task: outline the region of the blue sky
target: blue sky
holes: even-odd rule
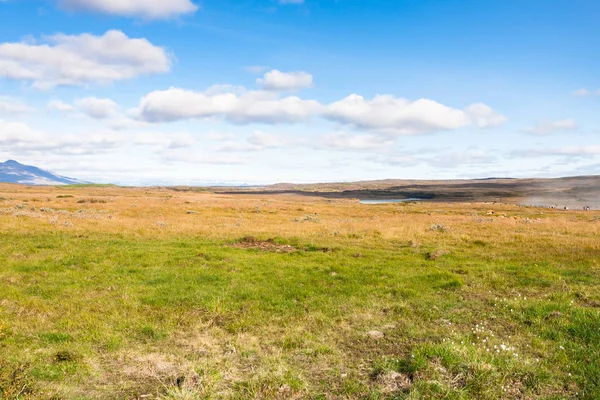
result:
[[[0,159],[13,159],[86,180],[132,184],[192,184],[216,182],[249,183],[340,181],[371,179],[442,179],[498,176],[547,177],[600,173],[600,23],[600,2],[589,0],[486,1],[482,0],[400,0],[390,1],[329,0],[201,1],[189,0],[0,0]]]

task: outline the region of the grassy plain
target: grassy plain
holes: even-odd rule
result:
[[[83,187],[46,188],[0,185],[0,396],[11,399],[563,399],[600,399],[600,212],[565,211],[492,204],[414,203],[366,206],[354,201],[280,195],[218,195],[206,192],[184,192],[153,188]]]

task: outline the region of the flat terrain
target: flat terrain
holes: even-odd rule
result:
[[[363,205],[352,199],[282,194],[217,194],[201,191],[83,186],[53,188],[0,185],[0,397],[27,399],[600,399],[600,211],[569,211],[486,203],[414,203]]]
[[[507,179],[499,178],[464,180],[392,180],[364,181],[344,183],[300,184],[279,184],[258,188],[214,189],[221,192],[265,194],[283,193],[334,198],[382,199],[389,198],[420,198],[438,202],[499,202],[517,204],[580,208],[587,206],[600,211],[600,176],[579,176],[573,177],[546,179]]]

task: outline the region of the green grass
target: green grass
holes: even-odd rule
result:
[[[56,399],[129,398],[150,394],[172,399],[215,398],[243,399],[288,397],[294,394],[307,398],[419,399],[600,398],[600,283],[595,249],[583,256],[571,249],[556,249],[546,258],[543,251],[523,252],[509,246],[496,246],[483,240],[437,239],[446,233],[431,232],[432,239],[416,248],[394,240],[342,236],[307,240],[299,237],[279,238],[273,242],[292,245],[299,250],[285,254],[230,247],[235,240],[218,240],[184,235],[161,239],[91,232],[83,236],[63,231],[22,234],[3,233],[0,250],[0,389],[6,398]],[[411,383],[407,388],[385,381],[397,372]],[[428,255],[441,247],[450,251],[434,260]],[[367,333],[372,330],[383,331],[384,337],[376,340]]]

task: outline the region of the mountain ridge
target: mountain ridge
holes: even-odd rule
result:
[[[0,182],[41,186],[64,185],[81,184],[89,183],[57,174],[34,166],[22,164],[15,160],[10,159],[5,162],[0,162]]]

